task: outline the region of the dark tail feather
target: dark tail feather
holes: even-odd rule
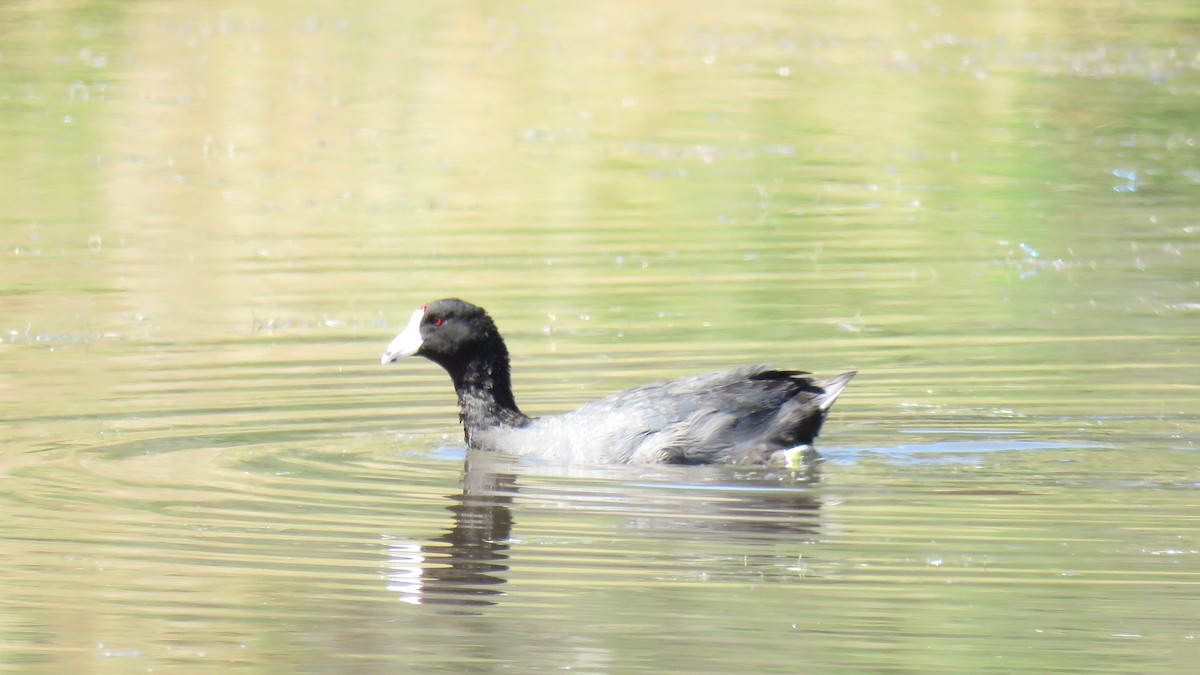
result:
[[[788,466],[799,466],[817,456],[811,446],[820,431],[829,409],[850,380],[856,375],[857,371],[850,371],[822,380],[806,379],[805,395],[792,400],[797,404],[784,420],[777,420],[777,426],[766,436],[772,439],[778,449],[762,459],[771,463],[781,463]],[[794,454],[803,449],[802,454]]]
[[[850,379],[855,376],[856,371],[851,371],[822,380],[810,379],[805,378],[802,393],[794,398],[780,413],[775,419],[771,430],[763,436],[772,439],[774,443],[784,448],[811,444],[818,435],[830,408]]]
[[[815,401],[819,410],[823,413],[827,411],[831,407],[847,384],[857,373],[857,371],[850,371],[822,380],[812,382],[824,391],[816,397]]]

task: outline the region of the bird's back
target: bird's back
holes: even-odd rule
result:
[[[746,366],[741,368],[652,383],[615,393],[567,413],[535,419],[520,429],[498,430],[479,440],[486,446],[509,453],[575,461],[631,463],[658,463],[765,462],[774,452],[810,443],[819,431],[826,412],[854,372],[847,373],[823,380],[814,380],[805,373],[773,369],[765,366]]]

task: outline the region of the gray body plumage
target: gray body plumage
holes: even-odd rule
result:
[[[662,463],[703,464],[716,462],[761,463],[781,461],[775,453],[812,443],[829,407],[853,374],[849,372],[826,381],[813,381],[800,372],[775,370],[764,365],[744,367],[648,384],[615,393],[566,413],[528,420],[523,426],[499,426],[468,431],[468,442],[473,447],[554,460],[606,463]]]

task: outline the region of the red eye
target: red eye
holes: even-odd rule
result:
[[[437,327],[442,325],[444,321],[443,317],[438,316],[432,318],[431,322],[433,326]]]

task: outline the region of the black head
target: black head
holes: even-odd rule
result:
[[[484,309],[459,299],[443,299],[426,304],[414,312],[406,328],[390,343],[381,360],[385,364],[413,355],[423,356],[437,363],[453,373],[467,361],[477,358],[501,358],[507,361],[507,350],[492,319]]]

